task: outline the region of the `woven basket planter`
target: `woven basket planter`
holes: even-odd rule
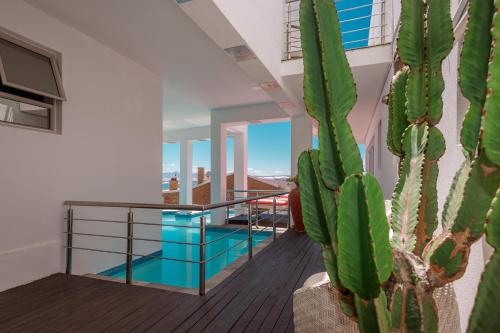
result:
[[[330,286],[329,280],[326,273],[319,273],[312,276],[305,282],[304,287],[295,291],[293,298],[293,306],[295,331],[307,333],[314,332],[326,332],[359,333],[356,323],[346,316],[339,307],[337,294]],[[434,295],[438,308],[439,322],[439,333],[460,333],[460,327],[458,307],[454,291],[451,285],[446,286],[435,290]]]

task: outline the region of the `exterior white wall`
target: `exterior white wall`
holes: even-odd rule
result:
[[[375,147],[374,168],[374,174],[381,184],[384,194],[386,200],[390,200],[391,198],[394,187],[397,180],[398,164],[399,159],[390,152],[387,147],[386,141],[388,126],[388,107],[382,102],[382,98],[388,93],[390,84],[392,77],[393,69],[391,68],[386,79],[385,85],[370,123],[369,128],[364,139],[366,151],[367,151],[372,143]],[[381,126],[381,130],[379,133],[379,123]]]
[[[49,134],[31,130],[0,126],[0,268],[0,291],[63,270],[64,257],[63,246],[64,211],[63,200],[101,200],[112,201],[161,202],[162,83],[159,77],[100,43],[19,0],[0,0],[0,25],[8,29],[62,53],[62,75],[68,101],[63,103],[62,126],[62,135]],[[93,267],[83,260],[81,267],[83,271],[96,271],[105,267]],[[137,245],[137,253],[153,250],[150,246]],[[93,246],[96,241],[88,240],[83,244]],[[126,219],[126,212],[120,211],[120,219]],[[75,257],[75,264],[81,261]]]

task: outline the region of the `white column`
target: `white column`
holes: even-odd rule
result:
[[[188,140],[185,140],[180,142],[180,187],[179,204],[192,204],[192,141]]]
[[[215,122],[211,124],[211,180],[210,178],[211,186],[211,203],[218,203],[226,200],[227,182],[227,172],[226,168],[227,150],[227,129],[225,124],[217,123]],[[225,218],[225,209],[215,209],[211,211],[211,224],[224,224]]]
[[[307,114],[296,116],[291,117],[291,175],[294,176],[297,174],[297,164],[300,154],[304,151],[312,148],[313,125],[312,120]]]
[[[234,188],[240,190],[248,190],[247,180],[248,172],[247,173],[248,163],[248,126],[242,126],[240,131],[233,134],[234,144]],[[244,193],[237,193],[236,195],[240,197],[247,195]]]

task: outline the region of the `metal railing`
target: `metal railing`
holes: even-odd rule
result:
[[[289,193],[282,191],[263,195],[255,196],[232,200],[220,203],[205,205],[173,205],[117,202],[73,201],[67,201],[63,204],[68,207],[66,217],[66,274],[72,274],[73,256],[73,251],[78,250],[102,253],[125,255],[125,283],[132,284],[133,257],[138,257],[183,262],[193,264],[199,264],[199,295],[205,295],[206,275],[206,264],[212,260],[226,253],[245,242],[248,244],[248,259],[252,258],[252,252],[253,236],[267,229],[266,228],[253,232],[254,223],[252,203],[261,199],[274,197],[276,203],[276,197]],[[211,210],[242,204],[247,204],[248,219],[246,228],[239,228],[218,238],[206,242],[206,233],[207,223],[205,214]],[[189,211],[201,212],[199,226],[167,223],[151,223],[134,220],[134,211],[138,209]],[[134,251],[134,241],[142,241],[175,244],[181,246],[199,246],[199,260],[193,260],[165,257],[163,252],[161,255],[142,254]],[[184,242],[150,238],[134,237],[134,226],[176,227],[180,228],[199,229],[200,238],[199,242]],[[75,216],[75,207],[123,208],[127,210],[126,220],[114,219],[100,219]],[[110,239],[124,240],[126,247],[126,252],[87,247],[74,245],[74,236],[85,237],[96,237]],[[76,223],[91,222],[118,224],[126,225],[126,236],[93,233],[87,232],[76,232],[74,228]],[[207,259],[206,254],[207,246],[227,238],[237,232],[247,229],[248,233],[246,239],[240,241]],[[273,239],[276,239],[276,209],[274,209],[274,215],[272,224],[273,230]]]
[[[354,2],[350,0],[335,0],[337,7],[344,49],[349,50],[385,44],[390,41],[390,30],[388,25],[386,0],[370,0]],[[285,46],[283,60],[290,60],[302,57],[299,14],[300,0],[285,0]]]
[[[227,191],[228,193],[228,197],[232,197],[234,199],[243,199],[247,197],[247,194],[251,194],[258,197],[264,194],[278,194],[278,195],[273,197],[273,201],[271,207],[266,211],[272,211],[273,224],[274,226],[278,222],[277,217],[277,196],[282,196],[278,193],[283,193],[283,190],[246,190],[232,189]],[[250,202],[249,201],[249,205],[253,203],[254,207],[253,212],[255,212],[255,223],[256,227],[259,227],[259,222],[267,219],[262,217],[261,216],[261,211],[265,211],[267,210],[262,208],[270,204],[260,204],[258,200],[254,200]],[[286,224],[288,230],[290,227],[290,205],[287,199],[286,214]],[[226,209],[226,217],[229,221],[230,217],[230,209],[231,207],[235,208],[235,206],[227,206]]]

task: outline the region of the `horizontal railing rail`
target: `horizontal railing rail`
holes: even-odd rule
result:
[[[387,8],[386,4],[387,0],[375,0],[364,3],[355,3],[349,4],[349,0],[335,0],[341,28],[344,49],[349,50],[371,46],[384,45],[386,41],[390,41],[390,27],[387,21]],[[285,38],[285,47],[283,60],[290,60],[302,57],[299,14],[300,0],[285,0],[285,20],[284,24]]]
[[[65,232],[66,238],[66,274],[72,274],[73,250],[77,250],[122,255],[126,255],[125,272],[125,282],[129,285],[132,281],[133,258],[137,257],[166,260],[194,264],[199,264],[199,295],[205,295],[206,273],[206,264],[223,254],[228,252],[246,242],[248,246],[248,258],[252,257],[253,234],[258,234],[271,226],[253,232],[253,226],[258,226],[259,218],[254,219],[252,205],[263,199],[273,198],[273,216],[272,220],[273,234],[273,239],[276,239],[276,198],[289,193],[285,191],[257,191],[245,190],[257,195],[212,204],[200,205],[195,204],[191,205],[154,204],[142,203],[95,201],[80,201],[70,200],[63,202],[68,208],[65,220],[67,228]],[[207,242],[206,237],[206,218],[205,214],[211,210],[229,207],[246,204],[248,209],[247,227],[238,228]],[[134,209],[148,209],[166,211],[189,211],[202,212],[198,223],[194,221],[192,225],[185,225],[178,223],[154,223],[134,220]],[[172,244],[180,246],[194,246],[199,248],[199,260],[179,259],[162,255],[142,254],[134,251],[134,241],[153,242],[164,244]],[[148,238],[134,236],[134,226],[176,227],[194,229],[199,229],[200,238],[198,242],[194,242]],[[127,209],[127,220],[77,217],[73,211],[78,207],[122,208]],[[126,241],[126,251],[107,250],[85,246],[74,246],[74,236],[79,237],[91,237]],[[127,226],[126,235],[98,234],[100,233],[74,231],[75,224],[81,222],[122,224]],[[245,230],[249,233],[246,238],[215,254],[206,259],[206,247],[211,244],[222,241],[234,234]],[[259,195],[260,192],[267,194]]]

